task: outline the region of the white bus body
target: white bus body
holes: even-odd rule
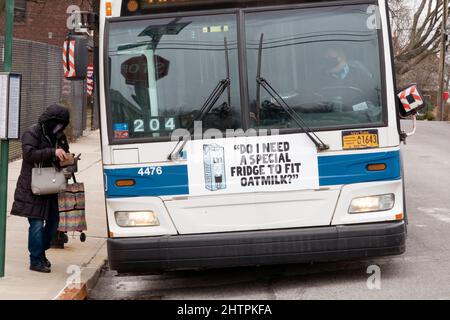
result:
[[[400,147],[399,121],[394,80],[386,1],[292,1],[267,3],[262,7],[254,6],[252,1],[222,1],[210,11],[210,6],[175,7],[176,0],[166,10],[162,5],[153,10],[136,1],[143,13],[124,14],[127,0],[102,0],[100,8],[100,79],[101,137],[109,234],[108,249],[111,268],[120,272],[144,272],[158,270],[220,267],[338,260],[397,254],[405,252],[406,218]],[[272,98],[261,88],[268,114],[257,117],[258,129],[279,129],[279,134],[256,137],[203,138],[189,141],[178,160],[167,159],[179,142],[169,140],[169,130],[188,126],[174,109],[182,111],[189,98],[201,105],[219,80],[226,76],[225,61],[208,52],[208,46],[218,46],[228,36],[233,102],[241,116],[235,118],[244,130],[251,129],[254,115],[250,105],[254,95],[259,33],[263,34],[262,73],[283,97],[294,104],[302,83],[315,84],[309,73],[314,53],[318,55],[327,50],[318,46],[330,43],[350,58],[354,56],[367,65],[378,91],[379,105],[373,106],[362,99],[348,111],[333,109],[322,113],[315,111],[302,113],[316,135],[330,147],[325,151],[318,151],[310,139],[283,114],[279,114]],[[345,20],[361,21],[361,15],[367,16],[367,30],[354,31]],[[132,67],[142,66],[142,60],[146,65],[146,80]],[[203,159],[209,157],[216,167],[208,168]],[[265,167],[248,165],[257,154],[261,160],[252,163]],[[341,114],[349,119],[347,123],[337,117]],[[279,116],[283,125],[278,126],[274,119]],[[324,27],[323,15],[331,25]],[[314,16],[307,23],[298,22]]]

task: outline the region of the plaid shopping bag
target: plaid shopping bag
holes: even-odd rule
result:
[[[74,183],[67,185],[66,191],[59,194],[58,200],[59,206],[60,220],[59,224],[58,231],[65,232],[81,232],[87,230],[87,225],[85,215],[85,200],[84,183]]]

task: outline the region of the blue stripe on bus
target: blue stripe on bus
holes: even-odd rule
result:
[[[323,156],[319,157],[319,179],[321,187],[327,186],[342,185],[358,183],[397,180],[401,179],[400,154],[399,150],[393,152],[371,153],[347,155],[329,156]],[[176,165],[174,166],[162,166],[162,175],[142,175],[138,173],[141,167],[121,169],[106,169],[105,174],[107,178],[107,198],[131,197],[148,196],[166,196],[189,195],[189,186],[187,165]],[[383,163],[387,165],[387,169],[383,171],[371,172],[367,170],[367,164],[378,164]],[[136,183],[133,187],[116,187],[116,180],[134,179]]]
[[[373,153],[333,156],[327,156],[319,157],[319,166],[320,186],[330,186],[379,181],[390,180],[397,180],[401,179],[401,174],[400,151],[393,151],[395,152]],[[367,164],[386,164],[387,168],[383,171],[368,171]]]
[[[139,172],[140,168],[112,169],[105,170],[105,174],[107,178],[107,191],[106,193],[108,198],[123,197],[154,196],[161,196],[184,195],[189,194],[188,177],[188,170],[186,165],[180,165],[176,166],[166,166],[162,167],[163,170],[161,175],[156,174],[150,175],[145,174],[140,176]],[[125,180],[127,179],[131,179],[135,180],[135,185],[132,187],[116,187],[116,180]]]

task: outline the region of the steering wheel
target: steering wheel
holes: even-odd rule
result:
[[[341,86],[335,86],[331,87],[326,87],[322,88],[323,91],[332,90],[338,90],[341,92],[352,92],[352,95],[341,94],[341,96],[346,97],[353,96],[353,102],[349,105],[343,105],[343,109],[340,111],[351,111],[355,110],[352,108],[358,104],[369,103],[368,108],[366,112],[368,117],[372,120],[372,119],[376,119],[380,116],[381,112],[381,108],[370,107],[370,105],[374,105],[367,99],[367,96],[365,92],[359,88],[355,87]],[[329,102],[329,97],[328,100]]]
[[[325,93],[328,91],[332,91],[339,92],[339,96],[344,97],[354,97],[355,104],[360,103],[361,103],[367,100],[367,98],[365,92],[361,89],[356,87],[342,86],[331,86],[329,87],[324,87],[321,89],[324,93],[322,96],[329,100],[330,98],[335,97],[336,97],[336,95],[332,95]]]
[[[294,92],[288,92],[281,95],[286,101],[300,99],[304,102],[305,101],[312,100],[309,102],[318,102],[316,101],[327,102],[331,100],[329,99],[337,95],[331,95],[326,91],[332,91],[339,92],[339,95],[343,97],[350,96],[355,96],[359,99],[354,99],[359,102],[363,102],[367,100],[365,92],[361,89],[356,87],[340,86],[331,86],[327,87],[320,88],[320,93],[316,90],[309,88],[303,88],[298,91]],[[348,94],[350,90],[351,94]]]
[[[295,91],[282,93],[281,96],[284,100],[288,102],[288,104],[294,105],[300,103],[320,101],[324,101],[328,98],[322,94],[321,94],[310,88],[302,88],[300,89]]]
[[[362,89],[356,87],[350,86],[330,86],[322,88],[322,90],[332,90],[330,89],[337,90],[350,90],[356,92],[357,92],[362,95],[364,95],[364,93]]]
[[[303,88],[293,91],[280,94],[283,99],[290,105],[293,107],[297,106],[304,107],[311,105],[320,105],[327,106],[333,110],[338,112],[353,111],[353,106],[362,103],[367,102],[367,97],[364,91],[358,87],[348,86],[328,86],[320,89],[320,92],[314,88]],[[342,102],[341,107],[336,102],[336,97],[342,97]],[[274,102],[272,98],[267,100]]]

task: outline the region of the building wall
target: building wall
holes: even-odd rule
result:
[[[67,13],[67,8],[71,5],[78,5],[81,10],[89,11],[89,2],[86,0],[45,0],[42,4],[28,1],[27,6],[25,22],[16,22],[14,25],[14,38],[19,39],[31,40],[39,42],[61,46],[68,32],[67,25],[67,20],[69,16]],[[0,35],[4,35],[4,23],[0,23]],[[4,21],[4,14],[0,14],[0,22]]]
[[[69,135],[73,138],[80,137],[85,126],[83,122],[85,118],[86,107],[83,81],[68,82],[64,80],[62,66],[62,44],[68,32],[67,25],[68,14],[66,9],[71,5],[78,5],[81,10],[89,11],[89,2],[85,0],[46,0],[41,3],[27,1],[22,23],[15,21],[13,35],[14,39],[13,50],[13,71],[23,75],[21,123],[21,133],[37,121],[38,117],[47,106],[54,103],[61,103],[71,109],[72,121]],[[13,141],[10,145],[10,159],[21,158],[21,141]],[[4,18],[4,13],[0,13],[0,52],[3,52]],[[2,54],[0,55],[0,72],[3,68]]]
[[[70,126],[66,131],[70,138],[75,139],[81,136],[84,128],[85,122],[84,116],[86,110],[84,81],[68,81],[64,80],[62,63],[60,62],[61,52],[61,47],[48,44],[27,40],[14,39],[13,44],[13,71],[22,74],[21,110],[20,119],[20,136],[32,125],[36,123],[39,117],[46,107],[52,104],[60,103],[69,108],[71,115],[71,122]],[[10,160],[21,157],[21,145],[20,141],[12,141],[10,145]],[[4,46],[4,38],[0,36],[0,52]],[[0,71],[2,71],[4,62],[0,55]]]

